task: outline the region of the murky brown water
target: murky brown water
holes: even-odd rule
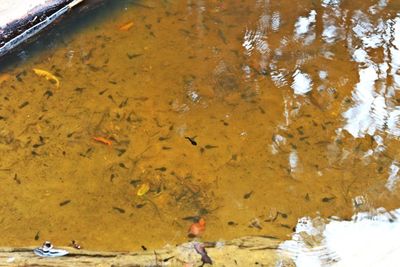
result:
[[[28,50],[18,55],[25,59],[2,67],[0,82],[0,189],[0,246],[38,245],[44,239],[66,246],[73,238],[89,249],[116,250],[140,249],[141,244],[150,248],[186,241],[191,217],[204,217],[207,223],[204,240],[228,239],[246,235],[267,235],[285,239],[289,237],[299,217],[318,214],[348,219],[355,209],[395,208],[399,206],[399,191],[396,183],[399,175],[400,97],[399,92],[400,18],[396,13],[400,7],[399,1],[245,1],[189,1],[125,1],[106,15],[106,8],[95,18],[68,23],[69,27],[80,26],[64,37],[65,26],[59,26],[39,41],[54,38],[42,52]],[[32,72],[33,67],[49,71],[59,79],[60,87]],[[94,141],[95,136],[113,141],[111,146]],[[136,193],[147,183],[151,189],[141,197]]]

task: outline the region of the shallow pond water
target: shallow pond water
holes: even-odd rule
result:
[[[0,230],[2,246],[36,245],[46,239],[63,246],[76,239],[84,248],[104,250],[134,250],[188,241],[188,228],[197,218],[204,218],[207,225],[202,240],[228,239],[248,235],[265,235],[289,239],[298,218],[306,215],[348,219],[356,211],[368,211],[380,207],[391,209],[399,207],[399,189],[397,185],[400,167],[399,151],[400,119],[400,22],[398,1],[341,1],[337,0],[309,1],[122,1],[105,5],[84,15],[72,16],[30,45],[1,61],[0,88]],[[47,71],[58,79],[59,85],[34,72],[33,68]],[[104,138],[110,145],[93,138]]]

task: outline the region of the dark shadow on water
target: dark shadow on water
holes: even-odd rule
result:
[[[134,6],[139,3],[139,1],[107,0],[90,0],[83,6],[79,6],[75,8],[68,14],[64,16],[53,25],[48,26],[51,29],[46,29],[27,42],[21,45],[13,51],[6,55],[0,58],[0,72],[13,68],[38,55],[44,51],[47,51],[56,48],[57,46],[66,44],[74,35],[87,27],[91,27],[123,10],[125,7]]]

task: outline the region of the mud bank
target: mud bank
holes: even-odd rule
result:
[[[41,258],[35,255],[32,247],[20,248],[0,248],[0,266],[9,266],[10,264],[28,266],[89,266],[130,266],[184,266],[198,266],[202,265],[201,256],[195,251],[194,246],[195,242],[190,242],[175,246],[171,246],[157,250],[151,250],[139,252],[104,252],[80,250],[69,248],[63,248],[70,252],[67,256],[56,258]],[[278,258],[277,249],[279,245],[280,241],[271,237],[254,236],[250,236],[223,242],[214,242],[204,243],[208,254],[212,260],[214,266],[274,266]],[[285,266],[291,266],[287,262]]]

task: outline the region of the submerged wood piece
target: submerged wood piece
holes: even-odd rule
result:
[[[141,252],[101,252],[82,250],[78,250],[66,247],[56,247],[67,250],[71,253],[66,256],[57,258],[40,258],[33,253],[33,247],[19,248],[0,248],[0,266],[53,266],[57,267],[70,266],[176,266],[181,266],[185,263],[193,264],[193,266],[201,266],[201,257],[194,248],[194,241],[176,246],[171,246],[157,250],[149,250]],[[277,250],[280,240],[269,237],[257,236],[250,236],[223,242],[205,242],[205,247],[215,266],[254,266],[257,262],[259,266],[275,266],[278,257]]]

